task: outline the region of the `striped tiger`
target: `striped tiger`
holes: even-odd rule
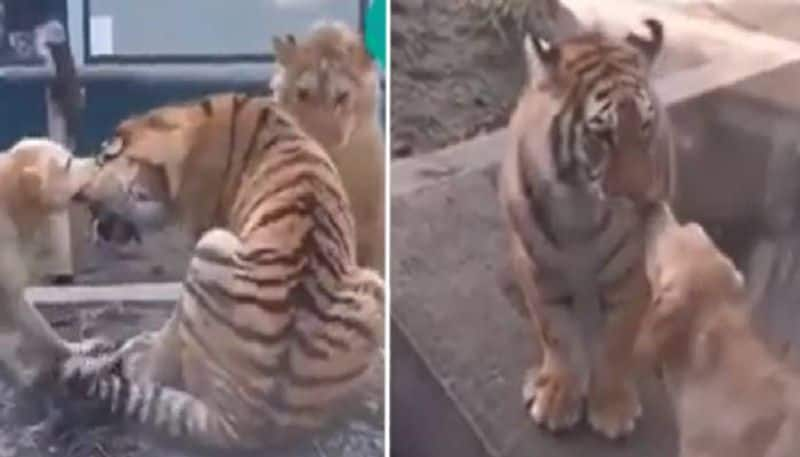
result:
[[[631,348],[639,320],[650,293],[644,272],[642,224],[654,202],[668,201],[673,195],[674,159],[668,118],[650,84],[650,70],[662,47],[663,31],[659,20],[645,20],[651,36],[647,38],[631,33],[623,41],[598,32],[585,33],[555,43],[527,36],[524,45],[530,77],[510,122],[510,150],[501,166],[499,193],[510,236],[510,259],[513,273],[532,315],[543,356],[539,366],[528,371],[523,389],[524,404],[535,422],[551,430],[569,429],[583,418],[583,401],[588,400],[587,416],[592,428],[611,439],[631,433],[642,410],[635,385]]]
[[[141,334],[126,342],[120,352],[103,360],[72,357],[62,365],[59,376],[68,394],[96,402],[125,423],[137,425],[145,435],[162,444],[204,452],[246,451],[284,444],[322,426],[352,399],[378,355],[382,343],[384,286],[377,272],[357,266],[353,216],[337,171],[323,149],[300,129],[293,118],[268,97],[221,93],[186,105],[162,107],[122,122],[99,153],[100,170],[79,195],[98,214],[115,217],[146,231],[177,222],[197,241],[174,313],[160,331]]]

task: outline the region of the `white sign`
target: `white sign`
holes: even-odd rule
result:
[[[113,18],[110,16],[98,16],[90,16],[90,54],[94,56],[105,55],[113,55]]]

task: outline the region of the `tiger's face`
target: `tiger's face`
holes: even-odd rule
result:
[[[273,45],[280,68],[271,83],[281,104],[300,122],[304,130],[328,150],[340,148],[348,143],[362,116],[372,114],[375,108],[377,73],[359,35],[342,24],[322,24],[315,29],[307,40],[299,42],[292,36],[274,39]]]
[[[583,179],[598,193],[621,194],[637,190],[636,179],[644,181],[638,184],[645,187],[648,174],[646,156],[642,153],[647,150],[653,140],[653,126],[656,121],[656,112],[649,92],[643,87],[631,88],[615,86],[615,81],[593,89],[586,102],[584,118],[579,127],[578,137],[580,142],[575,151]]]
[[[646,23],[653,36],[648,40],[632,34],[623,42],[616,42],[600,34],[589,34],[573,38],[557,45],[540,40],[526,39],[526,51],[530,65],[544,70],[544,79],[537,82],[540,87],[550,91],[563,104],[551,124],[550,140],[557,174],[561,180],[586,189],[600,198],[610,195],[636,196],[644,191],[653,180],[654,165],[648,152],[653,141],[658,118],[657,101],[648,81],[649,71],[661,48],[662,32],[660,23],[650,19]]]
[[[100,239],[120,243],[126,242],[131,238],[139,239],[142,232],[162,230],[171,220],[170,216],[172,200],[165,163],[157,159],[160,155],[169,156],[171,144],[164,132],[154,132],[149,129],[120,129],[115,136],[104,142],[97,158],[99,169],[95,176],[80,192],[80,198],[88,204],[95,220],[95,230]]]

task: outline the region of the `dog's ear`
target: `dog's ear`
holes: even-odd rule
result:
[[[644,358],[650,358],[659,361],[669,357],[671,353],[678,351],[684,342],[683,339],[690,323],[691,314],[688,306],[685,306],[686,296],[684,290],[670,283],[665,283],[653,291],[653,297],[640,328],[639,351]]]
[[[34,166],[26,166],[21,171],[19,178],[20,189],[27,199],[37,202],[41,202],[44,195],[44,178],[41,172],[41,170]]]
[[[721,351],[721,346],[720,337],[715,329],[709,329],[698,335],[691,350],[692,358],[692,365],[701,368],[711,368],[716,364],[719,359]]]

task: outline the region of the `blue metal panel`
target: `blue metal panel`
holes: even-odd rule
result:
[[[229,84],[206,82],[198,83],[141,81],[120,79],[88,83],[86,98],[87,105],[84,111],[84,126],[78,152],[84,154],[96,151],[100,143],[111,134],[118,123],[128,117],[163,105],[198,98],[211,93],[234,91],[240,90],[249,92],[261,90],[266,86],[266,82]]]
[[[39,136],[46,135],[47,128],[43,85],[33,82],[12,82],[2,81],[0,85],[0,132],[0,150],[5,150],[23,136]]]

